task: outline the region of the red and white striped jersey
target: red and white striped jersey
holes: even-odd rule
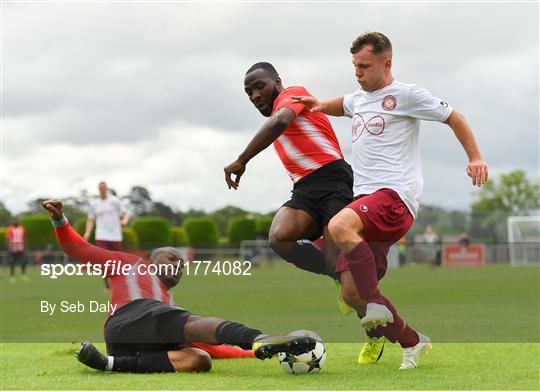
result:
[[[114,268],[110,266],[111,273],[106,273],[111,293],[111,303],[116,306],[116,310],[136,299],[154,299],[174,306],[172,295],[165,284],[161,281],[157,275],[146,273],[146,265],[141,269],[140,264],[152,264],[149,260],[136,254],[107,250],[92,245],[85,241],[68,223],[54,228],[59,242],[66,254],[79,262],[105,265],[108,260],[110,264],[115,261]],[[126,264],[131,264],[130,273],[124,274],[119,273],[121,266]]]
[[[6,234],[8,242],[8,248],[9,252],[23,252],[25,248],[24,244],[24,240],[25,232],[24,227],[20,226],[9,226],[7,229],[7,234]]]
[[[275,100],[272,113],[285,107],[294,111],[296,116],[279,138],[275,140],[273,144],[278,155],[293,182],[296,182],[321,167],[336,160],[344,158],[339,143],[334,131],[326,115],[320,112],[314,113],[309,112],[303,104],[291,102],[291,96],[312,96],[304,87],[294,86],[283,90]]]

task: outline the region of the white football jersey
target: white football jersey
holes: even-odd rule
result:
[[[424,88],[414,85],[393,81],[390,85],[373,92],[366,92],[360,89],[351,94],[344,96],[343,106],[345,115],[352,118],[352,166],[354,174],[354,195],[370,194],[382,188],[390,188],[397,192],[415,219],[423,189],[423,180],[420,157],[419,136],[420,120],[445,122],[452,112],[452,107],[442,100],[433,96]]]
[[[95,240],[114,241],[122,241],[122,236],[121,217],[126,211],[122,203],[116,196],[109,194],[106,199],[99,198],[90,203],[88,217],[95,220],[96,229],[95,234]]]

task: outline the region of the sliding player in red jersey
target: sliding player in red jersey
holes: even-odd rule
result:
[[[211,367],[210,354],[214,357],[252,356],[244,350],[254,350],[254,355],[259,359],[266,359],[279,352],[288,352],[295,355],[311,351],[317,342],[309,336],[270,336],[235,322],[212,317],[201,317],[174,305],[170,289],[178,284],[182,275],[183,260],[177,249],[170,247],[158,248],[147,258],[134,254],[107,250],[91,245],[72,229],[62,211],[62,203],[57,200],[49,200],[42,203],[51,218],[57,238],[65,253],[73,259],[93,265],[99,265],[105,269],[111,293],[111,300],[114,310],[105,323],[104,333],[108,356],[103,355],[89,342],[84,341],[77,355],[78,360],[93,369],[136,373],[159,372],[200,372],[209,371]],[[160,267],[157,274],[149,274],[151,264]],[[207,346],[225,344],[240,346],[242,350],[227,346]]]

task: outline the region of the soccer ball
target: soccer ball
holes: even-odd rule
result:
[[[326,352],[325,347],[320,336],[311,331],[303,330],[292,332],[290,335],[309,336],[314,338],[317,342],[314,349],[306,353],[297,356],[286,353],[278,353],[279,363],[284,371],[289,374],[302,374],[315,373],[319,372],[324,365],[326,360]]]

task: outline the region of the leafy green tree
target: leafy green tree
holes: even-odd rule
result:
[[[130,227],[122,227],[123,242],[123,246],[124,250],[138,250],[140,245],[139,246],[139,241],[138,236],[134,229]]]
[[[37,250],[44,249],[47,244],[51,244],[58,249],[58,245],[55,234],[48,215],[41,213],[42,214],[22,215],[19,219],[20,223],[25,229],[25,245],[28,250]]]
[[[183,224],[186,219],[191,218],[205,217],[209,214],[205,211],[192,208],[185,212],[181,211],[177,212],[178,217],[181,223]]]
[[[538,182],[534,183],[528,179],[525,171],[521,170],[516,170],[507,174],[501,174],[498,180],[494,180],[488,181],[478,195],[478,199],[473,205],[473,210],[481,212],[488,212],[494,210],[498,210],[506,212],[510,215],[525,215],[529,214],[533,211],[540,208],[540,188]]]
[[[73,222],[87,216],[89,204],[92,198],[91,197],[86,189],[80,191],[78,196],[72,196],[62,199],[64,206],[64,211],[66,216]]]
[[[468,230],[469,222],[469,215],[467,212],[458,210],[448,210],[439,206],[429,205],[422,205],[419,210],[417,218],[416,218],[413,226],[407,235],[408,240],[413,240],[415,235],[424,233],[427,225],[432,225],[434,231],[440,237],[451,234],[459,234]]]
[[[8,245],[7,242],[7,228],[5,227],[0,227],[0,250],[7,250]]]
[[[268,238],[269,233],[273,219],[273,216],[262,216],[256,219],[256,232],[257,236],[262,236],[260,237]]]
[[[216,223],[218,225],[219,231],[222,236],[226,235],[229,222],[232,218],[239,216],[245,216],[250,215],[250,212],[238,207],[229,205],[223,208],[217,210],[212,213],[208,214]]]
[[[171,227],[169,233],[170,236],[169,241],[170,245],[176,247],[184,247],[189,245],[190,241],[189,242],[189,237],[185,228],[183,227]]]
[[[188,234],[189,239],[192,246],[200,248],[214,248],[218,245],[219,239],[219,233],[217,225],[213,219],[209,217],[193,217],[185,220],[184,225],[185,229]]]
[[[244,216],[238,216],[230,219],[228,225],[227,232],[227,236],[229,244],[233,246],[239,246],[242,240],[254,240],[256,236],[256,224],[255,220]]]
[[[27,210],[24,214],[40,214],[44,213],[44,211],[41,205],[43,201],[51,199],[51,197],[38,197],[27,202]]]
[[[63,205],[63,209],[66,216],[73,222],[87,215],[87,207],[88,199],[73,196],[71,197],[67,197],[62,199]],[[41,205],[43,201],[51,199],[53,197],[38,197],[27,202],[28,210],[23,214],[43,214],[44,211]]]
[[[540,208],[540,184],[529,180],[525,171],[521,170],[516,170],[509,173],[500,175],[499,178],[488,181],[478,194],[476,200],[472,205],[472,218],[471,235],[481,238],[495,241],[506,240],[506,217],[514,215],[528,215]]]
[[[152,199],[149,191],[145,187],[141,186],[133,186],[130,191],[128,195],[122,197],[122,199],[126,200],[128,204],[128,210],[132,212],[135,216],[145,216],[151,214],[151,212],[153,205]]]
[[[180,216],[178,212],[168,205],[162,202],[154,201],[151,208],[150,215],[163,217],[168,220],[171,224],[175,225],[179,225],[181,222]]]
[[[12,216],[11,212],[10,212],[2,201],[0,201],[0,227],[4,227],[9,225],[11,224]]]
[[[145,217],[139,217],[132,220],[130,226],[136,233],[139,241],[139,245],[144,249],[150,249],[163,246],[169,246],[169,237],[170,223],[162,217],[147,216]]]

